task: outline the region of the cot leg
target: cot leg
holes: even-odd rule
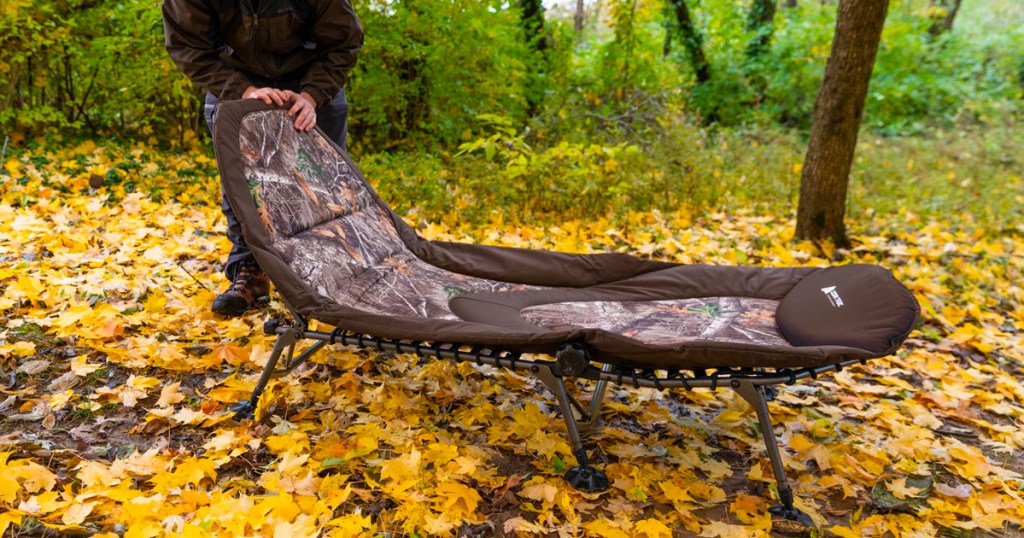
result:
[[[590,493],[600,492],[608,489],[610,485],[608,478],[602,471],[590,466],[588,455],[584,446],[573,410],[572,400],[561,377],[556,376],[549,367],[540,367],[535,374],[555,395],[558,400],[573,448],[573,453],[579,465],[568,470],[564,476],[565,480],[575,489]]]
[[[782,505],[769,508],[770,513],[784,518],[791,521],[795,521],[808,527],[814,527],[814,523],[807,514],[794,507],[794,499],[792,489],[788,484],[777,440],[775,436],[767,403],[767,394],[764,386],[742,381],[734,381],[732,386],[737,393],[749,403],[756,411],[761,432],[776,480],[779,497]]]
[[[606,380],[601,379],[596,384],[587,412],[588,420],[580,422],[579,427],[582,433],[587,434],[593,431],[596,427],[598,419],[600,418],[608,383]],[[610,372],[613,368],[612,364],[605,363],[602,368],[602,372]]]
[[[288,330],[278,336],[270,356],[258,382],[251,395],[250,399],[241,401],[231,406],[230,410],[234,412],[234,419],[241,420],[252,417],[260,397],[267,384],[274,375],[277,364],[283,352],[287,349],[290,357],[296,343],[301,337],[301,332],[294,330]]]

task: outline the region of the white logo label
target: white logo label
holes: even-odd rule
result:
[[[844,302],[836,290],[837,286],[829,286],[831,287],[822,288],[821,291],[826,295],[833,306],[838,308],[844,306]]]

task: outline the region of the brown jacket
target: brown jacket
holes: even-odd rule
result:
[[[343,86],[356,62],[356,55],[363,42],[363,32],[349,0],[163,0],[163,11],[166,48],[177,65],[191,80],[222,100],[240,99],[247,86],[270,86],[307,92],[321,105],[326,104]]]

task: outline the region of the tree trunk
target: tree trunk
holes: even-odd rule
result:
[[[536,51],[544,51],[547,47],[547,42],[544,30],[545,25],[544,14],[544,9],[542,0],[520,0],[519,4],[521,11],[521,24],[527,41]]]
[[[703,41],[692,20],[685,0],[668,0],[670,6],[673,10],[676,21],[676,26],[675,30],[678,34],[689,55],[698,83],[707,83],[711,77],[709,65],[703,51]],[[668,47],[665,47],[667,53]]]
[[[775,0],[753,0],[748,16],[747,23],[747,31],[753,33],[753,37],[748,45],[746,53],[748,57],[755,57],[760,55],[766,51],[771,40],[773,32],[773,21],[776,10]]]
[[[932,23],[927,31],[932,39],[937,38],[944,33],[952,30],[953,24],[961,4],[961,0],[931,0],[931,6],[933,10]]]
[[[538,87],[538,81],[542,80],[547,67],[546,55],[544,53],[549,44],[545,28],[545,18],[542,0],[519,0],[518,4],[521,10],[521,17],[520,22],[527,45],[531,47],[535,53],[530,63],[530,70],[527,75],[527,87],[531,89]],[[539,113],[543,97],[542,93],[535,91],[528,91],[525,95],[528,107],[527,112],[528,116],[533,117]]]
[[[577,0],[576,4],[576,8],[574,16],[574,29],[578,37],[581,35],[584,27],[585,21],[584,4],[584,0]]]
[[[785,7],[788,8],[796,8],[798,4],[797,5],[797,0],[786,0]]]
[[[840,0],[835,35],[823,82],[814,106],[812,128],[802,176],[797,217],[796,237],[802,239],[832,239],[837,246],[849,246],[844,223],[845,203],[850,172],[867,92],[888,8],[888,0]]]

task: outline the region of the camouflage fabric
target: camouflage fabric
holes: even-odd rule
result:
[[[580,328],[597,328],[631,337],[642,342],[655,345],[666,345],[689,341],[710,341],[744,343],[763,345],[789,345],[776,328],[775,317],[777,301],[739,297],[712,297],[674,300],[618,302],[572,302],[547,304],[524,308],[520,314],[526,321],[553,330],[570,330]]]
[[[387,211],[377,203],[365,183],[326,139],[316,134],[297,132],[292,125],[292,119],[273,110],[248,115],[243,119],[240,142],[245,176],[263,224],[281,258],[317,292],[339,303],[377,314],[443,319],[458,319],[448,308],[448,299],[460,293],[523,290],[526,286],[477,278],[446,271],[421,261],[410,252],[400,238]]]
[[[469,293],[517,291],[540,288],[478,278],[447,271],[418,259],[403,243],[387,211],[377,201],[359,175],[323,136],[295,131],[288,116],[268,111],[246,115],[242,122],[241,149],[247,182],[262,222],[281,258],[308,284],[322,296],[363,311],[391,316],[409,316],[434,319],[458,319],[447,304],[453,296]],[[646,302],[592,302],[548,304],[524,309],[521,316],[530,323],[553,330],[599,327],[657,345],[699,339],[766,344],[785,344],[774,325],[775,301],[730,297]]]

